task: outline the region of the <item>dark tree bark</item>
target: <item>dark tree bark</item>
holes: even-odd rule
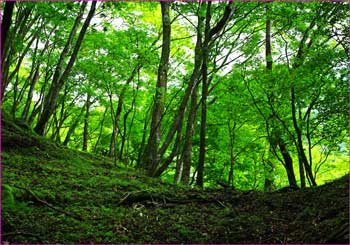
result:
[[[191,105],[188,114],[186,129],[185,139],[183,148],[182,159],[182,172],[180,176],[180,180],[182,184],[188,185],[189,183],[191,164],[192,166],[192,139],[194,132],[194,122],[196,117],[197,105],[197,88],[195,88],[191,96]]]
[[[210,48],[210,43],[214,41],[218,37],[220,32],[224,29],[225,26],[229,21],[233,12],[232,6],[232,2],[228,3],[226,7],[223,16],[212,29],[210,25],[211,17],[211,2],[208,2],[207,4],[205,29],[203,47],[202,45],[203,53],[203,60],[201,72],[202,74],[202,89],[201,112],[201,118],[200,141],[199,158],[198,163],[196,185],[202,187],[203,187],[204,165],[205,161],[206,143],[206,123],[207,107],[208,85],[208,63]]]
[[[91,106],[93,103],[93,101],[91,101],[91,96],[88,92],[86,102],[85,106],[86,105],[84,120],[84,124],[83,139],[83,145],[82,149],[83,151],[87,151],[88,146],[89,130],[90,111]]]
[[[206,149],[206,122],[207,110],[206,105],[207,107],[208,85],[208,63],[209,49],[210,33],[214,30],[210,30],[211,12],[211,2],[207,3],[206,17],[204,37],[204,40],[202,48],[203,51],[202,56],[203,58],[201,71],[202,75],[202,88],[201,111],[201,116],[200,137],[200,141],[199,158],[198,163],[196,185],[202,187],[203,187],[204,166]]]
[[[289,184],[291,186],[297,186],[296,180],[293,167],[293,162],[292,158],[289,153],[286,145],[280,139],[279,144],[279,148],[283,157],[288,178]]]
[[[63,68],[64,60],[68,53],[74,37],[77,31],[79,25],[83,16],[85,8],[87,4],[86,2],[83,2],[79,13],[76,19],[66,44],[62,52],[54,74],[51,86],[45,100],[43,111],[34,130],[40,135],[43,135],[46,126],[54,110],[60,90],[67,79],[70,73],[75,61],[87,29],[94,14],[96,6],[96,1],[93,1],[89,12],[80,31],[79,35],[70,58],[68,63],[62,75],[61,69]]]
[[[266,44],[265,54],[266,64],[266,69],[269,71],[273,70],[272,69],[273,62],[272,57],[271,39],[271,20],[268,16],[267,18],[266,23],[266,38],[265,36]],[[267,4],[266,6],[266,15],[270,14],[269,13],[269,10]]]
[[[235,188],[234,183],[234,174],[235,156],[235,132],[237,124],[236,122],[233,122],[233,124],[231,127],[230,118],[228,121],[228,127],[230,142],[230,168],[228,178],[228,186],[233,189]]]
[[[32,65],[32,69],[33,75],[29,76],[30,80],[29,82],[30,82],[29,90],[27,94],[27,98],[25,104],[21,117],[23,120],[27,121],[30,108],[30,104],[31,105],[35,87],[40,77],[40,71],[41,63],[37,58],[35,54]],[[44,53],[48,50],[49,46],[49,39],[54,31],[56,30],[57,26],[55,26],[50,32],[48,36],[47,37],[47,42],[46,42],[44,47],[41,52],[40,51],[39,57],[43,57]],[[37,43],[36,48],[38,47],[39,39],[37,39]],[[50,57],[51,52],[50,50],[49,55]]]
[[[8,35],[9,29],[12,23],[12,15],[15,3],[14,1],[6,1],[5,4],[1,26],[1,57],[3,57],[3,51],[5,44]]]
[[[267,72],[271,74],[273,63],[272,55],[271,40],[271,20],[269,16],[269,7],[267,4],[265,8],[266,20],[266,33],[265,31],[266,38],[265,36],[266,46],[265,52],[266,68]],[[267,170],[268,176],[265,176],[265,180],[264,187],[265,190],[271,190],[271,189],[273,185],[273,179],[271,179],[272,172],[274,171],[274,166],[272,162],[270,161],[266,161],[267,166],[268,164]],[[270,94],[271,98],[272,94]]]

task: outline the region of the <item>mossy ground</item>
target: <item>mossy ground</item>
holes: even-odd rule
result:
[[[107,159],[60,147],[17,126],[12,122],[2,120],[2,182],[3,186],[2,207],[2,243],[121,243],[348,243],[348,207],[349,201],[348,176],[314,189],[298,191],[266,193],[250,191],[235,191],[219,189],[200,190],[161,182],[159,179],[148,178],[132,169],[121,166],[115,166]]]

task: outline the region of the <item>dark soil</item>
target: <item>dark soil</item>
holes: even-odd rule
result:
[[[2,208],[2,242],[17,243],[338,243],[349,244],[349,175],[335,181],[313,189],[297,190],[286,189],[271,193],[266,193],[251,191],[235,191],[220,189],[201,190],[164,183],[157,179],[148,178],[133,170],[120,166],[116,167],[107,159],[60,147],[43,138],[36,136],[25,127],[19,127],[8,121],[2,121],[2,181],[3,185]]]

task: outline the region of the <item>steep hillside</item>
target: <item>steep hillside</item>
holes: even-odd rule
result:
[[[148,178],[140,173],[122,166],[115,166],[107,159],[57,146],[46,139],[35,135],[24,125],[19,126],[10,120],[2,119],[2,242],[17,243],[348,243],[349,235],[348,229],[349,219],[349,175],[318,188],[299,191],[283,190],[272,193],[263,193],[251,191],[235,191],[219,189],[204,190],[192,189],[161,182],[157,179]]]

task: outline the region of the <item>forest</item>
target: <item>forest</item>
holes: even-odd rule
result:
[[[349,4],[345,2],[215,1],[129,2],[68,1],[62,2],[7,2],[1,3],[1,106],[2,242],[13,243],[349,243],[349,153],[350,149]]]

